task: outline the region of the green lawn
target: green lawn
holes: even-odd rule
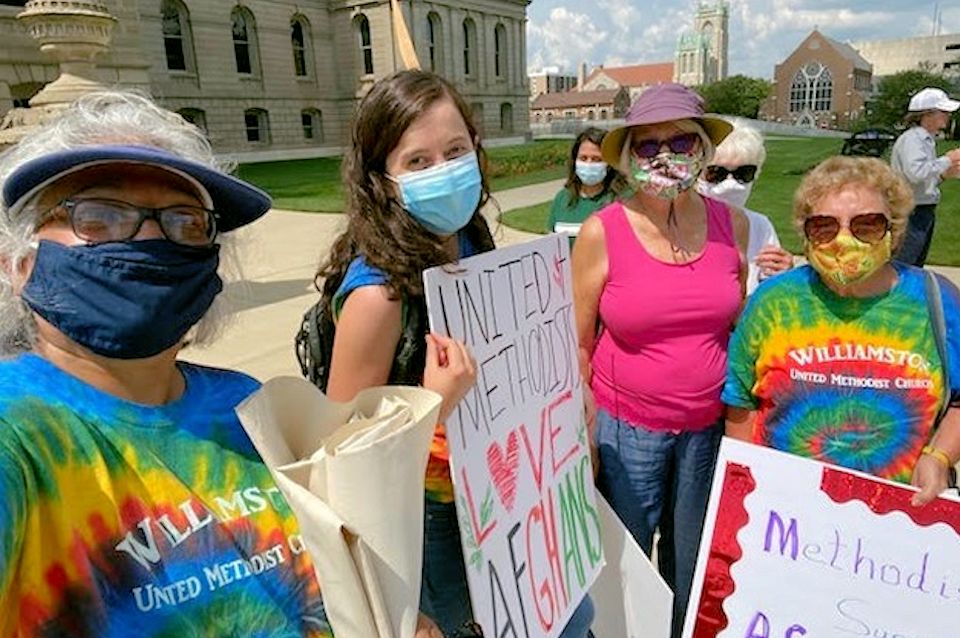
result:
[[[839,152],[842,139],[776,137],[766,141],[768,158],[747,205],[770,217],[787,249],[799,254],[803,246],[790,221],[792,196],[804,173],[826,157]],[[340,173],[340,157],[240,165],[238,174],[269,192],[278,208],[306,211],[339,213],[343,208],[343,194]],[[570,140],[545,140],[522,145],[489,149],[491,185],[494,191],[563,178]],[[950,180],[942,185],[943,198],[938,210],[937,226],[929,261],[935,264],[960,266],[960,251],[955,249],[960,243],[960,180]],[[543,232],[549,203],[504,212],[503,221],[508,226],[532,232]],[[958,143],[940,146],[941,152]]]
[[[272,195],[277,208],[313,212],[339,213],[343,211],[344,197],[340,172],[340,157],[245,164],[239,165],[238,172],[240,177],[257,185]],[[553,180],[564,176],[566,159],[570,144],[569,140],[549,140],[520,145],[487,149],[490,163],[488,174],[491,180],[491,188],[495,191]]]
[[[791,222],[792,196],[804,173],[826,157],[839,152],[842,145],[842,139],[800,138],[781,138],[766,141],[768,156],[762,173],[756,182],[748,206],[765,214],[771,218],[785,247],[796,254],[802,253],[802,243]],[[949,180],[942,185],[942,200],[938,210],[936,232],[928,261],[934,264],[960,266],[960,205],[960,180]],[[505,212],[502,219],[504,224],[524,231],[543,233],[550,203],[536,205]],[[940,144],[940,153],[958,144],[954,143],[948,145]]]

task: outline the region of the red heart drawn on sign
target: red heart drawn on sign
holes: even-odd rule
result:
[[[507,438],[505,455],[496,441],[492,442],[487,451],[487,462],[489,471],[500,500],[508,512],[512,512],[516,496],[517,478],[519,467],[519,447],[516,432],[512,430]]]

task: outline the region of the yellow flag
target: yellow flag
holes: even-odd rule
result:
[[[403,14],[400,5],[399,0],[390,0],[394,38],[397,44],[401,57],[405,69],[420,69],[421,67]]]

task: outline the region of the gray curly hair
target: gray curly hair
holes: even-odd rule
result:
[[[216,158],[202,131],[176,114],[160,107],[147,96],[133,91],[110,90],[92,93],[80,98],[49,123],[31,132],[18,143],[0,155],[0,190],[12,173],[24,163],[53,152],[97,144],[130,144],[154,146],[224,172],[229,172],[233,166]],[[8,356],[34,348],[36,336],[33,315],[20,296],[22,263],[36,250],[35,237],[38,212],[28,208],[12,218],[0,201],[0,356]],[[204,317],[192,330],[188,338],[191,344],[201,345],[213,342],[229,317],[222,293]],[[241,278],[236,244],[230,236],[219,235],[221,257],[220,274],[226,284]]]

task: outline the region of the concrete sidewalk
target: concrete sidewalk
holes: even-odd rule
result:
[[[302,315],[319,297],[312,281],[317,267],[335,239],[345,226],[346,218],[342,215],[273,210],[255,223],[234,233],[243,270],[244,282],[231,285],[225,290],[229,307],[236,310],[235,319],[216,343],[208,348],[189,348],[183,352],[183,358],[200,363],[243,371],[261,380],[280,375],[300,375],[294,352],[294,335],[299,328]],[[499,208],[491,204],[484,211],[499,246],[522,242],[537,236],[509,228],[496,222],[498,213],[551,200],[562,185],[562,179],[499,192],[494,196]]]
[[[280,375],[300,375],[294,352],[293,340],[303,314],[318,298],[313,282],[314,273],[333,241],[344,227],[346,217],[336,214],[321,214],[274,210],[255,223],[235,233],[245,281],[228,286],[224,293],[231,308],[236,311],[235,319],[216,343],[208,348],[188,348],[183,355],[187,360],[243,371],[261,380]],[[503,191],[494,195],[500,210],[505,211],[550,201],[563,184],[562,179]],[[526,241],[537,236],[506,227],[497,222],[498,209],[491,204],[484,212],[491,224],[497,244],[503,246]],[[933,267],[938,271],[960,286],[960,268]]]

